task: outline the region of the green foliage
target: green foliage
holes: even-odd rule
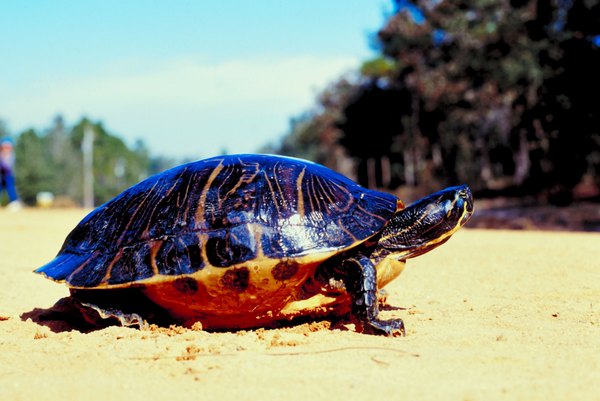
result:
[[[393,60],[382,56],[378,56],[378,57],[365,61],[360,68],[360,72],[362,76],[372,78],[378,79],[384,77],[393,77],[398,68],[396,62]]]
[[[57,117],[52,126],[42,134],[31,129],[18,135],[15,148],[16,156],[16,175],[18,190],[23,201],[28,204],[35,204],[37,193],[43,191],[53,192],[60,203],[82,203],[83,181],[83,166],[81,149],[84,129],[89,126],[94,132],[93,157],[94,161],[95,203],[100,204],[107,201],[125,189],[145,178],[150,174],[171,166],[173,162],[162,159],[151,159],[148,151],[142,142],[138,142],[131,149],[119,138],[109,133],[101,123],[92,122],[84,118],[71,128],[66,128],[61,118]]]
[[[81,149],[85,126],[90,126],[94,133],[94,147],[93,158],[94,162],[95,204],[104,203],[133,184],[147,177],[149,164],[148,152],[143,145],[139,145],[131,151],[121,139],[108,133],[101,123],[92,123],[84,118],[72,128],[72,140],[75,147]]]
[[[27,203],[34,203],[38,192],[51,190],[54,179],[53,172],[47,167],[50,163],[50,157],[45,139],[33,130],[29,129],[20,135],[15,147],[16,161],[16,180],[20,197]]]

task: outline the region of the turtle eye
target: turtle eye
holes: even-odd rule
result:
[[[457,205],[460,207],[464,207],[466,204],[466,209],[468,212],[472,212],[473,208],[473,202],[472,195],[470,191],[467,187],[462,187],[457,193]]]

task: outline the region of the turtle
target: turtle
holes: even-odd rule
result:
[[[56,258],[34,271],[69,287],[71,300],[76,303],[88,321],[98,323],[106,319],[128,326],[170,322],[189,327],[199,323],[205,330],[236,330],[287,324],[298,316],[308,319],[330,316],[350,316],[362,332],[391,335],[405,334],[404,322],[400,319],[385,320],[378,318],[380,290],[401,273],[407,260],[438,247],[467,222],[473,212],[473,197],[467,185],[449,187],[406,206],[394,194],[368,189],[320,164],[290,157],[255,154],[240,154],[214,157],[181,165],[145,179],[89,213],[68,235]]]

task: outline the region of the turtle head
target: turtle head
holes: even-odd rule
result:
[[[391,253],[398,259],[404,259],[422,254],[440,245],[449,239],[451,235],[467,222],[473,213],[473,199],[470,189],[465,185],[448,188],[430,195],[397,212],[393,217],[382,233],[379,244],[387,253]]]

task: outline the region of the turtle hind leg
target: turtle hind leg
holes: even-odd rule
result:
[[[132,287],[127,288],[110,290],[80,289],[71,289],[71,297],[73,298],[85,320],[92,325],[99,327],[115,325],[120,325],[126,327],[138,327],[141,329],[149,328],[149,323],[172,323],[165,313],[146,297],[140,289]]]
[[[82,302],[79,302],[79,306],[82,314],[87,322],[95,326],[107,326],[114,325],[110,323],[117,323],[124,327],[132,327],[136,326],[142,329],[148,328],[148,324],[138,313],[126,313],[120,310],[112,308],[104,308],[94,304]]]
[[[405,328],[402,319],[383,320],[378,318],[379,310],[379,304],[377,294],[377,275],[375,267],[369,258],[363,255],[359,255],[347,260],[342,264],[340,273],[344,275],[344,280],[347,290],[353,298],[352,311],[353,315],[362,323],[364,330],[375,334],[384,334],[390,336],[405,335]]]

